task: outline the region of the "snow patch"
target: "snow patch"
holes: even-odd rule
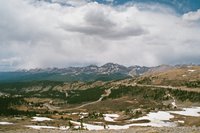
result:
[[[68,130],[70,128],[67,126],[61,126],[57,129],[62,130]]]
[[[153,121],[155,122],[146,123],[142,123],[130,124],[129,127],[138,126],[145,126],[158,127],[174,127],[177,125],[173,122],[169,122],[159,121]]]
[[[184,121],[180,120],[178,120],[178,123],[184,123]]]
[[[183,110],[181,111],[168,111],[173,114],[177,114],[186,116],[190,116],[199,117],[200,116],[199,111],[200,113],[200,107],[194,107],[190,108],[183,108]]]
[[[38,122],[45,121],[49,121],[54,120],[46,117],[33,117],[33,120],[31,121],[40,121]]]
[[[40,129],[56,129],[63,130],[67,130],[70,128],[67,126],[62,126],[58,127],[50,126],[45,126],[31,125],[27,125],[24,127],[26,127],[39,130]]]
[[[172,122],[166,122],[164,121],[168,121],[172,118],[173,118],[175,117],[168,112],[163,111],[159,111],[157,112],[151,112],[145,116],[135,119],[131,119],[130,121],[146,120],[148,120],[151,122],[147,123],[142,123],[132,124],[129,126],[145,126],[160,127],[172,127],[176,126],[176,124]]]
[[[44,126],[30,125],[29,125],[24,126],[30,128],[35,129],[56,129],[56,127],[50,126]]]
[[[186,77],[188,75],[182,75],[182,77]]]
[[[163,111],[159,111],[157,112],[151,112],[148,114],[146,115],[148,116],[139,117],[141,118],[131,119],[131,121],[145,120],[156,121],[166,121],[172,119],[170,118],[174,118],[174,116],[167,112]]]
[[[103,126],[95,125],[90,124],[82,123],[84,129],[91,130],[102,130],[105,128]],[[78,129],[79,128],[81,127],[81,123],[79,122],[73,121],[69,121],[72,123],[77,125],[78,126],[73,126]]]
[[[13,125],[15,123],[7,122],[0,122],[0,125]]]
[[[195,72],[195,70],[190,69],[187,71],[191,72]]]
[[[176,102],[175,104],[175,100],[171,103],[173,107],[177,107]]]
[[[111,122],[115,122],[115,119],[119,117],[119,115],[117,114],[103,114],[105,122],[106,121]]]

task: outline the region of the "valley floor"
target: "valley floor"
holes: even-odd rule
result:
[[[11,84],[14,86],[7,84],[3,84],[1,89],[2,93],[0,100],[1,109],[0,110],[0,133],[62,133],[66,132],[77,133],[144,133],[200,133],[200,88],[175,87],[162,85],[149,85],[137,84],[134,82],[125,82],[119,81],[98,85],[89,83],[81,85],[78,85],[77,89],[68,89],[67,84],[57,85],[49,85],[49,82],[40,84],[37,83],[33,86],[28,83]],[[81,90],[81,86],[85,86]],[[16,85],[18,89],[15,88]],[[77,88],[73,86],[72,88]]]
[[[133,127],[135,128],[131,128],[124,130],[109,130],[93,131],[84,131],[86,130],[80,131],[65,131],[49,129],[36,130],[32,129],[24,129],[5,131],[1,131],[0,129],[0,133],[67,133],[65,132],[70,133],[200,133],[200,127],[162,127],[158,128],[154,127]]]

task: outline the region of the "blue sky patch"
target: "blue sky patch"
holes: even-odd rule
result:
[[[156,3],[163,4],[169,6],[174,9],[178,12],[183,14],[184,13],[191,11],[195,11],[199,9],[200,7],[200,0],[114,0],[113,3],[113,5],[120,5],[124,4],[128,2],[139,3],[148,3],[146,4],[150,3],[153,4],[151,3]],[[111,3],[106,1],[108,0],[96,0],[99,3],[108,4]]]

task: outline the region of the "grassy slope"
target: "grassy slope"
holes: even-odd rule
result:
[[[188,67],[176,68],[168,70],[163,72],[153,73],[148,73],[144,75],[143,76],[138,78],[137,81],[140,84],[145,84],[162,85],[180,86],[195,87],[200,87],[200,66],[191,66],[193,67]]]
[[[61,81],[70,82],[81,81],[85,82],[98,81],[105,81],[118,80],[128,78],[130,78],[131,77],[125,74],[118,73],[108,74],[93,74],[95,73],[87,74],[83,73],[76,75],[69,74],[67,75],[63,75],[59,73],[49,73],[45,72],[39,73],[19,72],[0,72],[0,82],[19,82],[36,81],[48,80],[51,81]]]

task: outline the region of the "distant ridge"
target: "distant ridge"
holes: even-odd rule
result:
[[[176,66],[168,65],[161,65],[153,67],[139,66],[138,65],[126,67],[126,66],[114,63],[107,63],[101,66],[94,65],[90,65],[85,67],[77,67],[57,68],[37,68],[28,70],[24,69],[11,72],[0,72],[0,82],[6,82],[4,81],[11,82],[32,81],[48,80],[51,81],[60,81],[67,82],[82,81],[87,82],[100,80],[98,81],[108,81],[124,79],[133,77],[137,77],[145,74],[162,72],[176,68],[184,67],[188,67],[192,65],[174,65]]]

